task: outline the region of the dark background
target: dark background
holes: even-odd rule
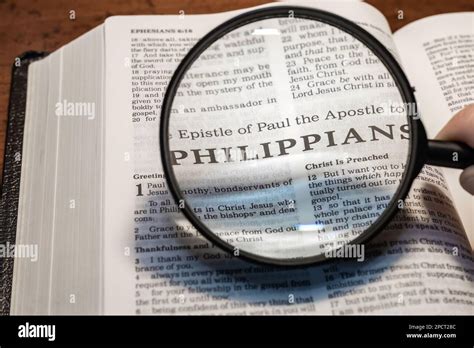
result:
[[[193,14],[219,12],[254,6],[269,2],[264,0],[102,0],[0,0],[0,169],[3,162],[3,157],[11,73],[11,67],[16,57],[27,50],[53,51],[66,44],[75,38],[104,22],[105,18],[114,15],[155,14],[178,14],[180,10],[184,10],[186,14]],[[379,9],[388,20],[393,32],[411,22],[424,17],[436,14],[449,12],[474,11],[474,0],[368,0],[367,2]],[[75,10],[76,20],[69,20],[70,10]],[[399,20],[397,16],[399,10],[403,10],[404,18]]]

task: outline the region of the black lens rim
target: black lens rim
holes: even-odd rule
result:
[[[195,228],[211,242],[236,257],[261,264],[295,267],[306,266],[330,260],[324,254],[301,258],[276,259],[255,254],[239,249],[238,255],[234,255],[235,247],[215,235],[194,213],[182,194],[172,166],[169,143],[169,124],[174,97],[181,81],[187,71],[198,57],[214,42],[231,31],[248,24],[258,21],[271,18],[288,18],[290,14],[294,17],[318,21],[334,26],[355,37],[369,48],[380,59],[392,76],[397,85],[404,102],[408,105],[417,106],[413,90],[399,64],[389,51],[373,36],[364,29],[353,22],[335,14],[322,10],[297,6],[273,6],[267,8],[257,9],[238,15],[218,26],[197,42],[179,64],[168,85],[163,101],[161,113],[161,123],[159,131],[161,158],[166,180],[171,193],[181,211]],[[399,187],[385,211],[370,227],[359,236],[346,244],[358,244],[365,243],[382,231],[395,215],[404,206],[399,201],[404,201],[410,189],[412,182],[424,165],[427,142],[424,128],[418,116],[417,107],[407,108],[407,117],[409,126],[409,154],[406,164],[406,168]]]

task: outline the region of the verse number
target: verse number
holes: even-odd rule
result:
[[[298,84],[296,85],[290,85],[290,91],[293,92],[298,91],[300,90],[300,86]]]
[[[294,60],[288,60],[290,61],[286,61],[286,67],[288,68],[296,66],[296,61]]]
[[[138,184],[136,185],[137,189],[138,193],[137,191],[137,196],[143,196],[142,189],[142,184]]]

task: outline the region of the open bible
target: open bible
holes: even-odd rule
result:
[[[474,225],[472,218],[473,198],[458,187],[457,172],[426,166],[414,183],[402,210],[388,227],[366,246],[363,260],[343,259],[305,268],[289,269],[252,264],[224,253],[201,236],[181,215],[168,190],[161,165],[158,139],[160,108],[167,85],[179,62],[199,38],[224,21],[249,9],[217,14],[162,16],[120,16],[108,18],[105,23],[29,66],[16,241],[16,245],[37,246],[36,259],[15,257],[10,310],[11,314],[305,314],[474,314],[474,261],[469,239],[473,237]],[[455,112],[473,101],[474,13],[458,13],[435,16],[412,23],[393,34],[382,14],[368,4],[356,2],[290,2],[290,4],[319,8],[350,19],[371,33],[399,60],[415,89],[423,122],[431,138]],[[242,68],[253,63],[240,57],[241,74],[253,74]],[[321,86],[319,92],[330,101],[331,91]],[[341,43],[323,42],[337,52]],[[243,87],[236,76],[233,93]],[[329,65],[320,69],[329,72],[335,69]],[[403,138],[404,127],[397,128]]]

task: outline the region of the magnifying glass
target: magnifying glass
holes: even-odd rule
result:
[[[428,140],[418,114],[413,90],[395,58],[377,39],[353,22],[324,11],[300,7],[277,6],[244,13],[220,25],[200,40],[183,59],[169,83],[162,106],[160,141],[162,160],[168,186],[178,206],[194,227],[214,244],[238,257],[273,265],[306,265],[326,260],[343,248],[364,243],[383,229],[400,209],[414,179],[425,164],[457,168],[464,168],[474,163],[474,150],[464,144]]]

